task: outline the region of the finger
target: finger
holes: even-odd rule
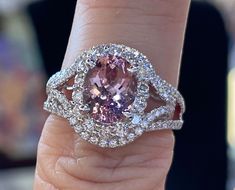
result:
[[[177,85],[178,74],[180,63],[187,14],[190,1],[186,0],[168,0],[164,1],[156,0],[136,0],[118,0],[114,2],[107,0],[96,1],[94,0],[79,0],[76,8],[73,25],[63,65],[65,67],[69,66],[74,60],[78,54],[82,50],[92,47],[93,45],[105,43],[121,43],[137,49],[145,54],[150,60],[155,67],[159,75],[175,86]]]
[[[63,183],[65,179],[61,180],[62,176],[69,178],[77,179],[79,182],[84,181],[91,181],[94,183],[116,183],[122,181],[128,181],[134,179],[151,178],[155,175],[155,179],[162,179],[166,174],[170,166],[173,150],[174,139],[171,131],[167,130],[145,134],[139,138],[133,143],[118,149],[105,149],[94,146],[80,139],[78,135],[72,132],[66,121],[62,120],[58,116],[51,115],[48,119],[43,130],[38,151],[38,157],[39,167],[37,167],[38,176],[43,176],[48,180],[58,185]],[[40,179],[39,177],[36,181]],[[74,185],[78,182],[72,184]]]

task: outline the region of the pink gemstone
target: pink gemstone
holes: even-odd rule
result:
[[[103,123],[110,123],[114,122],[119,121],[125,118],[122,112],[129,109],[134,100],[137,88],[137,81],[134,75],[126,70],[130,67],[130,63],[124,59],[120,57],[112,55],[106,55],[108,56],[103,56],[98,59],[95,67],[89,70],[85,78],[83,97],[85,103],[89,104],[91,117],[97,121]]]

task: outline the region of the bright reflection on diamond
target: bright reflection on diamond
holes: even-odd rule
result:
[[[116,94],[113,98],[114,101],[116,102],[120,100],[121,98],[120,94]]]

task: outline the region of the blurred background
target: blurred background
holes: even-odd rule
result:
[[[183,130],[175,133],[176,139],[175,159],[169,175],[166,190],[232,190],[235,186],[235,47],[234,43],[235,37],[235,0],[200,0],[192,2],[187,29],[182,64],[182,72],[179,87],[186,100],[187,110],[185,117],[185,125]],[[37,144],[43,124],[48,114],[42,110],[42,105],[45,98],[45,82],[52,74],[59,70],[63,59],[71,27],[76,0],[57,1],[55,10],[55,1],[51,0],[0,0],[0,113],[0,190],[28,190],[32,189]]]

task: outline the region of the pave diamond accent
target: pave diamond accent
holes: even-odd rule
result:
[[[182,128],[183,122],[182,120],[171,120],[167,121],[159,121],[155,123],[154,123],[150,126],[149,127],[146,131],[151,131],[158,130],[167,129],[171,128],[169,129],[180,130]]]
[[[47,91],[48,97],[44,105],[44,109],[59,116],[68,119],[69,123],[80,136],[83,139],[91,143],[99,146],[112,148],[125,145],[133,141],[143,133],[149,131],[165,129],[181,129],[183,122],[182,117],[185,110],[184,100],[180,93],[172,86],[158,76],[146,56],[134,49],[124,45],[112,44],[101,44],[81,53],[70,67],[62,70],[53,75],[47,82]],[[147,113],[146,109],[148,100],[151,97],[157,100],[161,99],[165,104],[155,108]],[[180,108],[180,112],[178,118],[172,120],[177,104]],[[154,90],[154,95],[150,90],[150,85]],[[65,94],[65,90],[72,92]]]

